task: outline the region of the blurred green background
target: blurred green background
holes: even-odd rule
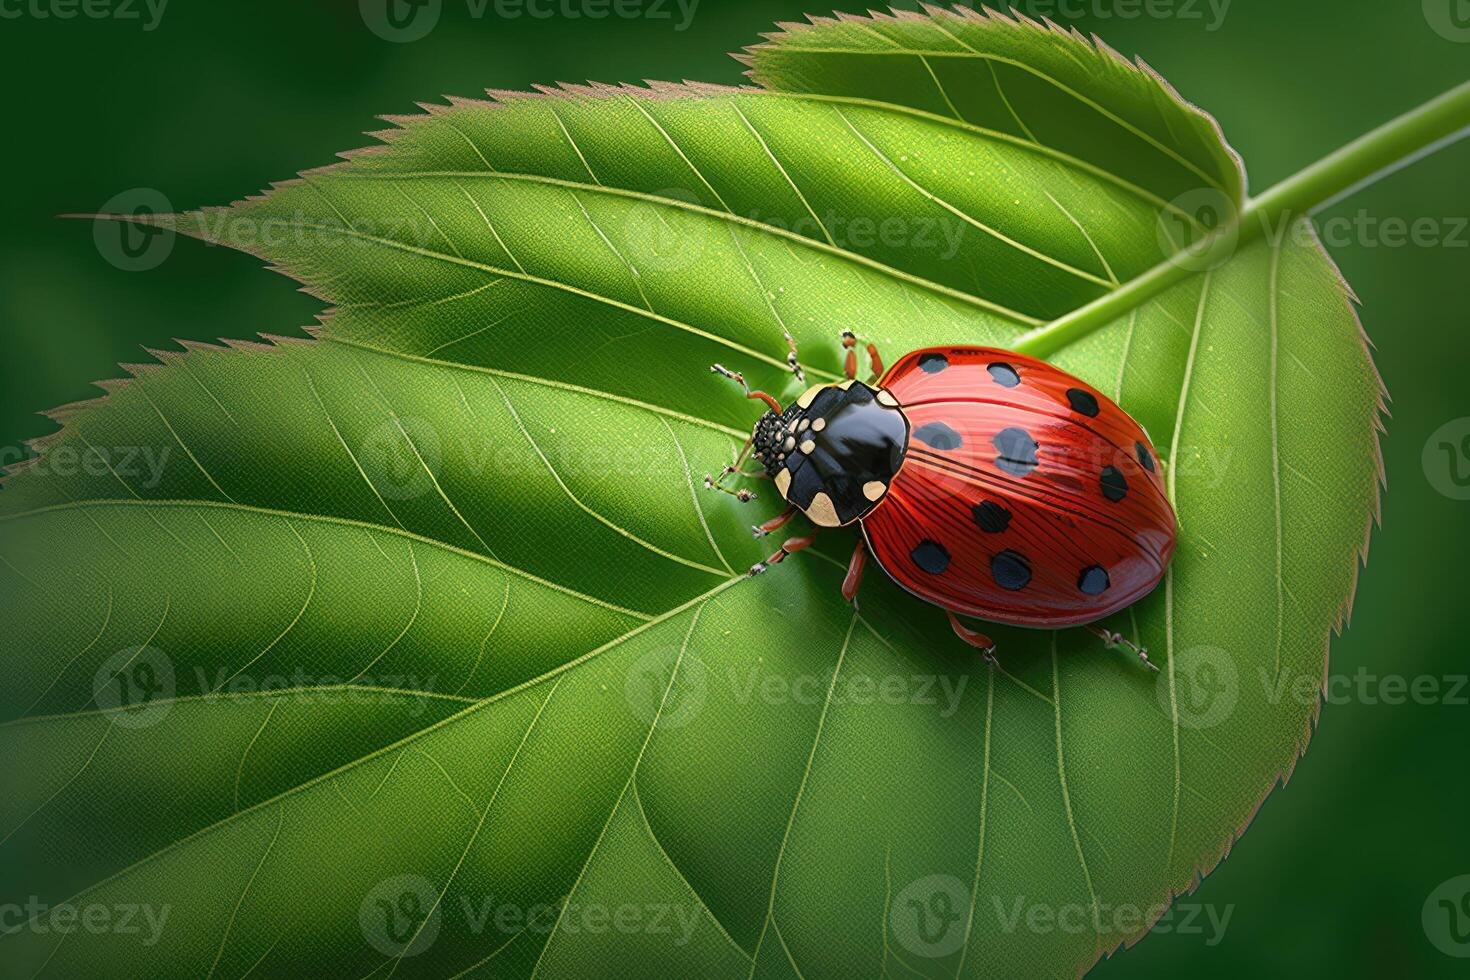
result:
[[[796,19],[810,7],[790,0],[700,0],[688,22],[672,0],[667,18],[630,20],[471,16],[466,0],[446,0],[438,28],[414,43],[389,43],[365,28],[357,0],[172,0],[157,21],[140,0],[136,19],[0,18],[0,82],[7,94],[6,233],[0,245],[0,455],[13,462],[23,440],[52,428],[36,411],[97,393],[87,382],[116,375],[115,362],[142,359],[139,345],[295,331],[320,308],[248,256],[183,240],[152,270],[125,272],[99,252],[91,224],[56,220],[58,213],[97,210],[120,191],[153,187],[179,208],[227,202],[361,144],[374,114],[413,111],[413,100],[560,80],[698,79],[736,84],[742,68],[725,56],[780,19]],[[1470,459],[1445,454],[1435,430],[1470,414],[1467,286],[1470,282],[1470,140],[1362,191],[1325,213],[1339,236],[1330,249],[1362,300],[1364,320],[1393,401],[1384,450],[1390,487],[1348,633],[1331,650],[1337,695],[1288,788],[1273,796],[1229,858],[1192,899],[1230,916],[1223,939],[1210,946],[1211,931],[1159,933],[1099,966],[1091,976],[1465,976],[1470,964],[1435,949],[1420,919],[1425,900],[1441,881],[1470,872],[1469,687],[1465,615],[1470,503],[1454,499],[1453,462],[1470,474]],[[1126,54],[1141,54],[1186,96],[1217,115],[1259,191],[1363,131],[1470,77],[1470,5],[1463,0],[1347,4],[1318,0],[1036,0],[1021,9],[1095,32]],[[1383,703],[1376,677],[1439,678],[1437,704]],[[1394,224],[1429,219],[1417,244],[1394,238]],[[0,13],[26,9],[7,0]]]

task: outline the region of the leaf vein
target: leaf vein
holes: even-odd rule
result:
[[[773,921],[780,872],[795,820],[811,771],[824,728],[827,714],[831,706],[837,681],[850,645],[853,632],[859,620],[858,614],[854,611],[845,635],[831,676],[818,720],[811,747],[792,805],[773,867],[765,918],[752,959],[750,978],[754,977],[767,929]]]
[[[984,223],[922,185],[911,177],[854,125],[839,108],[837,112],[853,133],[876,157],[923,197],[986,234],[1018,251],[1080,279],[1105,288],[1110,285],[1108,281],[1057,258],[1027,245]]]
[[[608,528],[652,553],[685,566],[716,575],[726,574],[720,570],[665,550],[647,541],[585,504],[567,485],[529,431],[497,380],[492,376],[490,380],[499,392],[507,410],[521,433],[558,485],[575,506]]]

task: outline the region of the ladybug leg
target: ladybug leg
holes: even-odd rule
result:
[[[721,482],[728,476],[733,475],[749,479],[764,480],[769,478],[768,474],[761,472],[746,471],[735,465],[727,465],[721,472],[718,477],[714,478],[714,482]]]
[[[1149,658],[1147,649],[1125,638],[1119,633],[1113,632],[1096,624],[1090,624],[1085,628],[1103,641],[1107,649],[1115,649],[1121,646],[1133,650],[1145,666],[1156,673],[1160,670]]]
[[[998,667],[999,663],[994,654],[995,644],[988,636],[977,631],[970,630],[961,623],[952,611],[946,610],[946,614],[954,631],[958,637],[968,644],[981,650],[986,663],[992,667]]]
[[[755,499],[756,495],[753,491],[743,488],[733,490],[723,485],[725,480],[733,474],[750,477],[763,476],[763,474],[748,474],[739,468],[752,449],[753,441],[747,440],[744,447],[736,457],[733,464],[725,466],[718,477],[713,477],[706,473],[704,479],[705,489],[721,491],[735,497],[742,503]]]
[[[856,336],[849,330],[843,330],[842,335],[842,346],[847,352],[844,361],[844,369],[845,375],[850,381],[857,378],[857,353],[856,348],[862,343],[865,347],[870,361],[871,375],[870,381],[875,382],[882,376],[884,365],[875,344],[868,342],[860,342]]]
[[[762,471],[747,471],[742,469],[742,465],[747,459],[753,447],[753,440],[747,439],[745,445],[738,453],[732,451],[732,463],[724,467],[719,476],[715,478],[714,482],[722,484],[728,476],[735,475],[746,478],[764,480],[770,478],[768,474]]]
[[[784,560],[788,555],[809,547],[817,539],[817,533],[800,537],[788,539],[778,550],[765,560],[757,563],[750,568],[748,575],[752,577],[768,570],[770,566],[778,564]]]
[[[743,488],[733,490],[722,485],[723,476],[718,480],[706,474],[704,481],[706,489],[722,492],[733,496],[739,501],[743,503],[756,499],[757,495],[753,491]]]
[[[710,371],[740,384],[747,398],[754,400],[762,400],[778,415],[782,413],[782,408],[773,396],[763,391],[751,389],[741,373],[732,371],[717,363],[710,366]]]
[[[793,504],[780,514],[761,524],[752,526],[753,535],[757,538],[763,537],[779,529],[791,520],[797,510],[796,506]]]
[[[859,589],[866,565],[867,555],[865,540],[859,534],[841,589],[844,599],[853,605],[854,609],[858,608],[856,596]]]

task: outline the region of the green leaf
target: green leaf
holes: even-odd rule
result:
[[[718,359],[788,397],[783,330],[793,334],[813,377],[837,375],[839,330],[857,329],[893,356],[925,343],[1017,343],[1030,329],[1096,300],[1165,259],[1192,173],[1239,205],[1240,179],[1212,124],[1150,75],[1073,36],[1003,19],[821,21],[756,51],[757,79],[801,91],[582,88],[432,108],[386,134],[385,146],[236,206],[158,221],[263,256],[334,305],[314,340],[168,351],[99,401],[62,410],[39,460],[8,477],[0,504],[0,598],[10,682],[0,693],[0,760],[15,777],[0,810],[0,897],[36,906],[0,943],[6,973],[198,975],[776,975],[1073,976],[1144,929],[1220,859],[1310,737],[1331,629],[1341,623],[1377,497],[1380,388],[1342,281],[1306,228],[1249,246],[1072,341],[1052,359],[1114,396],[1153,433],[1180,518],[1180,550],[1161,589],[1110,625],[1149,645],[1164,671],[1156,678],[1084,633],[994,628],[1003,668],[991,672],[950,635],[943,617],[870,570],[858,616],[837,595],[850,539],[840,533],[755,580],[741,571],[769,550],[747,527],[777,509],[767,490],[748,507],[700,487],[744,439],[756,411],[706,368]],[[57,932],[49,905],[166,914],[161,931]],[[1150,154],[1098,132],[1085,109],[1161,148]],[[1017,130],[993,117],[1004,90]],[[864,62],[866,47],[907,51]]]
[[[862,17],[811,18],[811,24],[788,24],[740,57],[754,80],[767,88],[840,98],[865,98],[904,106],[962,124],[993,139],[1047,147],[1080,169],[1147,191],[1159,205],[1201,188],[1215,188],[1234,201],[1243,194],[1244,176],[1239,158],[1230,150],[1213,118],[1183,101],[1175,90],[1140,59],[1135,65],[1098,40],[1090,42],[1075,30],[1049,29],[1021,15],[1015,18],[959,7],[952,13],[927,17],[910,12]]]

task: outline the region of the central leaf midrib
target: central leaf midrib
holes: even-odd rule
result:
[[[331,172],[332,179],[390,183],[394,181],[428,179],[461,180],[469,179],[520,182],[556,187],[576,192],[618,197],[682,211],[741,226],[863,266],[882,275],[985,310],[1024,326],[1038,326],[1044,321],[963,290],[910,273],[863,254],[786,229],[729,211],[631,189],[583,182],[524,172],[431,170],[427,171],[357,171],[343,170]],[[502,242],[508,256],[519,268],[513,272],[436,252],[435,256],[543,285],[565,286],[526,272]],[[348,220],[345,227],[272,222],[279,227],[348,232],[355,232]],[[418,248],[391,240],[362,236],[370,240]],[[207,215],[195,213],[207,234]],[[646,315],[654,311],[629,306],[629,310]]]
[[[305,222],[280,222],[276,227],[333,233],[432,259],[510,278],[520,279],[536,285],[559,290],[667,325],[783,369],[785,362],[721,336],[667,316],[556,280],[511,270],[390,239],[364,233],[352,228]],[[836,375],[813,369],[812,374],[836,380]],[[200,229],[208,238],[204,215],[199,215]]]
[[[735,429],[713,421],[606,391],[540,377],[465,362],[444,360],[376,346],[351,338],[328,333],[321,342],[341,345],[411,362],[438,367],[461,370],[544,386],[606,400],[700,426],[742,440],[750,435],[749,431]]]
[[[426,699],[458,702],[468,706],[478,704],[484,699],[433,691],[429,689],[401,688],[346,682],[332,684],[240,691],[215,690],[193,695],[179,695],[167,698],[155,698],[148,701],[150,707],[168,705],[207,704],[214,702],[236,702],[257,699],[261,700],[299,695],[317,695],[329,692],[362,692],[414,700]],[[32,724],[51,723],[88,718],[94,718],[117,714],[118,708],[98,708],[38,715],[22,715],[0,723],[0,730],[21,727]]]
[[[352,527],[372,532],[396,536],[445,550],[458,556],[474,560],[596,606],[637,619],[652,621],[654,615],[622,607],[602,599],[582,593],[481,553],[409,530],[348,517],[278,509],[236,502],[189,498],[172,498],[102,499],[95,498],[42,506],[19,512],[0,514],[0,523],[23,520],[53,513],[110,508],[200,508],[231,510],[290,521],[295,520]]]

